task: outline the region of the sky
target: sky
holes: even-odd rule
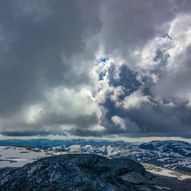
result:
[[[93,0],[80,0],[76,1],[66,0],[6,0],[0,0],[0,136],[5,137],[30,137],[41,136],[94,137],[98,138],[111,136],[136,138],[143,137],[176,137],[191,138],[191,0]]]

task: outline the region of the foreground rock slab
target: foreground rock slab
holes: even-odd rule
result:
[[[134,172],[139,174],[146,179],[144,168],[136,162],[129,160],[125,161],[115,160],[111,160],[107,158],[97,155],[91,154],[67,154],[65,155],[55,156],[44,158],[19,168],[12,168],[2,169],[0,172],[0,185],[1,191],[129,191],[154,190],[154,186],[147,184],[147,182],[143,180],[135,182],[126,180],[122,178],[123,175]],[[122,168],[122,161],[124,166],[124,171]]]

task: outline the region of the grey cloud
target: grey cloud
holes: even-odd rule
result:
[[[191,57],[191,46],[188,46],[183,53],[178,56],[177,59],[177,65],[180,65],[180,68],[177,70],[166,71],[163,73],[163,77],[161,78],[160,82],[153,87],[153,92],[155,95],[160,97],[160,96],[165,99],[175,98],[179,102],[185,103],[188,102],[189,104],[190,100],[190,95],[191,83],[190,85],[191,79],[191,75],[190,77],[191,71],[191,61],[190,63]]]
[[[73,68],[78,66],[79,63],[68,63],[67,60],[73,55],[85,52],[84,56],[86,59],[90,59],[92,54],[86,50],[86,37],[89,33],[92,35],[99,31],[101,26],[98,15],[96,13],[98,4],[94,3],[94,7],[88,2],[84,3],[67,1],[42,1],[47,3],[45,7],[41,1],[41,6],[39,7],[39,1],[19,1],[19,6],[16,1],[1,1],[0,20],[0,27],[5,34],[9,34],[11,36],[4,39],[4,44],[10,46],[8,50],[4,50],[4,47],[1,46],[1,56],[0,60],[1,64],[0,77],[0,87],[1,91],[0,110],[1,115],[5,115],[16,111],[24,104],[41,98],[43,90],[46,86],[54,86],[62,84],[69,86],[86,82],[89,78],[85,70],[80,74],[75,74]],[[34,18],[39,14],[43,14],[43,9],[49,9],[50,13],[37,22]],[[20,12],[20,7],[27,12],[26,6],[31,9],[28,14]],[[90,23],[91,18],[94,22],[94,26]],[[13,39],[11,43],[9,42],[9,38]],[[65,61],[65,56],[68,59]],[[84,10],[89,10],[85,12]]]
[[[104,42],[103,45],[108,53],[113,53],[111,52],[117,51],[120,55],[122,54],[126,59],[130,52],[145,45],[146,42],[154,37],[161,29],[161,34],[163,31],[162,25],[173,18],[175,14],[174,6],[172,5],[176,2],[167,0],[157,1],[152,0],[146,1],[138,1],[140,0],[130,1],[121,0],[117,1],[114,0],[110,1],[105,1],[105,5],[102,10],[103,20],[104,25],[102,31],[102,37]]]
[[[104,133],[107,134],[113,134],[126,135],[135,137],[144,136],[180,136],[185,137],[191,135],[190,120],[190,107],[186,107],[186,103],[178,101],[176,97],[167,99],[166,98],[158,99],[158,96],[154,94],[152,88],[159,85],[154,83],[150,83],[150,79],[146,78],[142,81],[139,82],[134,71],[134,75],[128,75],[133,73],[129,68],[126,73],[128,78],[124,78],[124,67],[120,67],[123,71],[119,77],[120,78],[115,80],[119,82],[116,86],[116,82],[112,79],[110,82],[113,89],[117,88],[120,84],[126,91],[124,95],[119,97],[120,104],[116,106],[116,102],[111,99],[111,96],[107,96],[107,98],[101,104],[106,111],[103,112],[102,123],[103,126],[107,127]],[[120,117],[125,123],[125,128],[119,128],[119,125],[113,124],[113,119],[116,115]],[[135,98],[131,97],[137,90],[142,92],[143,96],[148,96],[148,101],[143,101],[140,105],[139,100],[142,101],[142,97]],[[122,107],[126,97],[130,98],[130,103],[131,107]],[[167,89],[163,90],[169,94],[169,95],[174,93]],[[144,73],[137,73],[137,76],[143,75],[144,79]],[[126,86],[130,82],[129,89]],[[132,84],[140,84],[137,87]],[[181,92],[177,86],[175,89]],[[110,73],[111,77],[114,73]],[[162,87],[166,87],[164,83]],[[160,93],[163,91],[159,89]]]
[[[3,121],[0,128],[2,133],[18,131],[19,132],[36,132],[49,131],[51,134],[53,130],[43,127],[48,124],[53,126],[58,120],[53,110],[52,113],[44,124],[40,123],[34,127],[22,122],[23,114],[20,118],[12,120],[16,116],[26,107],[35,104],[44,104],[44,95],[47,90],[58,86],[62,86],[70,89],[90,84],[89,74],[87,70],[89,66],[82,63],[85,61],[90,61],[94,58],[93,45],[91,51],[87,47],[87,43],[88,39],[98,33],[101,27],[98,11],[99,11],[99,2],[80,1],[76,2],[72,1],[27,1],[22,0],[16,1],[8,0],[10,1],[0,1],[0,34],[1,38],[0,53],[0,108],[0,117]],[[59,116],[59,123],[63,122],[63,124],[70,123],[77,126],[87,126],[90,122],[95,123],[97,117],[93,116],[78,116],[68,120],[66,117]],[[10,122],[7,122],[9,117]]]
[[[119,135],[136,136],[158,135],[163,136],[191,135],[190,106],[190,47],[188,39],[181,41],[182,28],[186,26],[181,16],[190,14],[191,4],[189,0],[163,0],[159,1],[151,0],[144,1],[134,0],[89,1],[85,0],[73,1],[69,0],[61,1],[44,0],[40,1],[36,0],[10,0],[6,1],[0,0],[0,104],[0,132],[10,136],[59,134],[68,135],[93,136],[102,136],[115,134]],[[96,56],[100,50],[110,58],[99,64],[99,68],[104,68],[102,73],[96,72]],[[183,51],[178,52],[173,46],[177,39],[179,44],[184,44]],[[173,21],[180,18],[181,27],[172,28]],[[60,90],[55,95],[54,90],[59,87],[64,88],[64,93]],[[169,38],[167,44],[159,44],[167,37]],[[114,57],[115,61],[107,67],[107,63]],[[125,101],[131,102],[131,107],[125,106]],[[98,125],[103,126],[103,131],[99,130]],[[147,64],[146,70],[141,64]],[[123,129],[118,125],[123,123]],[[100,79],[95,78],[96,73]],[[157,36],[161,38],[157,42]],[[118,115],[118,121],[114,117]],[[149,55],[144,55],[146,51]],[[131,96],[137,92],[136,96]]]

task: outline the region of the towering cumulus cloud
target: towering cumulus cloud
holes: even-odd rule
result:
[[[6,1],[0,0],[0,134],[13,136],[40,135],[53,135],[104,136],[186,136],[191,137],[191,0],[163,0],[159,1],[151,0],[98,0],[94,1],[84,0],[73,1],[67,0],[62,1],[40,0],[12,0]]]

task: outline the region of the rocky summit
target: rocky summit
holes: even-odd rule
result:
[[[155,190],[153,185],[149,184],[149,179],[153,179],[145,170],[142,165],[132,160],[126,159],[114,159],[112,160],[98,155],[90,154],[67,154],[65,155],[55,156],[44,158],[19,168],[8,168],[0,170],[0,185],[1,191],[150,191]]]

